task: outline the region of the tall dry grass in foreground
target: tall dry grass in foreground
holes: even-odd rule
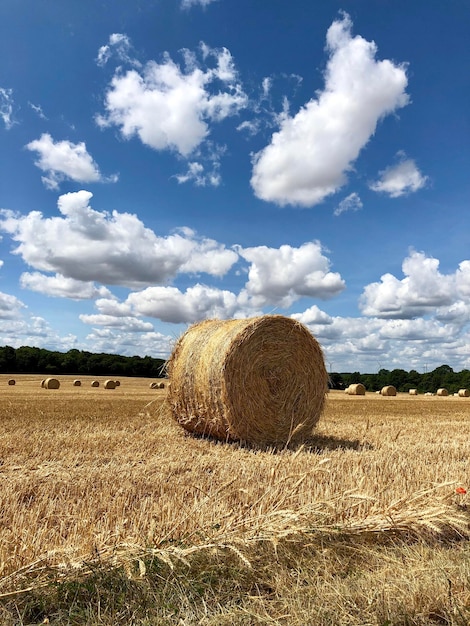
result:
[[[41,390],[39,377],[18,377],[13,388],[0,376],[0,595],[5,607],[4,623],[28,623],[28,596],[35,607],[37,619],[50,616],[57,604],[41,596],[40,585],[61,584],[62,610],[82,598],[88,612],[56,623],[215,624],[470,624],[470,563],[467,495],[456,493],[456,487],[470,487],[470,401],[465,398],[353,396],[330,392],[324,416],[309,443],[297,449],[261,450],[192,437],[171,420],[165,404],[166,390],[150,390],[148,379],[123,379],[117,389],[92,388],[85,377],[80,388],[74,387],[72,378],[61,377],[60,390]],[[81,595],[92,576],[94,590],[104,598],[106,586],[119,588],[98,611],[93,593]],[[14,609],[22,621],[8,621]],[[127,597],[118,607],[116,597]]]

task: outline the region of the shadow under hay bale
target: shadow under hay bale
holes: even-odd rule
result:
[[[395,387],[391,385],[387,385],[382,388],[380,393],[381,393],[382,396],[396,396],[397,394],[396,388]]]
[[[60,383],[58,379],[54,378],[46,378],[44,382],[44,388],[49,389],[59,389],[60,385]]]
[[[302,441],[309,437],[322,412],[328,387],[328,378],[320,345],[303,325],[290,318],[272,315],[240,320],[207,320],[194,325],[178,340],[168,364],[170,383],[168,387],[168,401],[173,416],[179,424],[189,431],[226,440],[239,440],[261,445],[271,444],[276,445]]]

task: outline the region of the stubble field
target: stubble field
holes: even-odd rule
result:
[[[16,376],[16,386],[7,386],[8,376],[0,376],[0,622],[6,624],[360,624],[470,624],[470,568],[468,495],[464,493],[470,486],[470,398],[409,396],[383,397],[370,393],[361,398],[330,391],[324,415],[310,441],[296,449],[264,450],[191,436],[174,423],[165,404],[166,390],[149,389],[150,379],[121,378],[121,386],[113,390],[90,387],[91,377],[81,377],[82,387],[73,387],[73,377],[62,377],[60,390],[41,389],[39,376]]]

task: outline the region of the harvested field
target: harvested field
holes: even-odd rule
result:
[[[82,377],[82,387],[73,387],[73,378],[57,376],[62,386],[52,395],[40,389],[41,377],[17,376],[15,386],[7,387],[8,376],[0,377],[0,408],[2,435],[0,442],[0,550],[1,624],[32,623],[30,605],[41,600],[41,619],[56,623],[94,623],[281,624],[445,623],[465,624],[454,616],[470,618],[470,568],[468,496],[470,469],[470,402],[458,397],[411,397],[402,393],[391,399],[374,394],[358,397],[332,391],[314,435],[303,447],[280,450],[246,447],[193,436],[174,422],[165,403],[166,391],[157,395],[149,386],[152,379],[123,379],[113,395],[91,386],[92,378]],[[74,611],[83,610],[76,622],[70,619],[71,596],[61,602],[56,587],[86,580],[100,572],[100,598],[111,592],[102,572],[114,571],[129,606],[118,607],[128,618],[118,618],[116,612],[85,620],[97,598],[81,607],[76,586]],[[160,614],[138,613],[155,610],[136,597],[135,580],[149,593]],[[163,579],[165,593],[174,594],[160,603]],[[54,614],[64,620],[53,622]]]

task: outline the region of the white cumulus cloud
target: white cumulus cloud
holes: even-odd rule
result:
[[[32,141],[26,145],[27,149],[37,153],[39,158],[34,164],[46,174],[41,178],[46,187],[53,190],[57,190],[61,182],[67,179],[79,182],[104,182],[98,166],[89,153],[84,142],[75,144],[67,140],[55,142],[49,133],[43,133],[39,139]],[[106,179],[116,183],[117,176]]]
[[[314,297],[323,299],[330,298],[340,293],[346,287],[340,274],[330,271],[330,262],[323,252],[320,242],[308,242],[296,248],[286,244],[276,248],[271,248],[264,246],[238,249],[240,256],[250,262],[246,292],[252,300],[254,306],[262,307],[268,304],[287,307],[301,297]]]
[[[183,51],[185,64],[183,69],[166,52],[161,63],[149,61],[140,72],[135,69],[124,72],[117,70],[105,95],[105,114],[96,117],[97,124],[102,127],[117,126],[126,140],[136,136],[146,145],[156,150],[172,150],[186,158],[206,140],[210,133],[209,123],[218,122],[236,114],[247,105],[248,99],[238,80],[232,56],[226,48],[215,50],[201,43],[200,51],[204,63],[198,64],[196,54],[188,50]],[[207,66],[212,60],[214,67]]]
[[[188,227],[167,236],[159,236],[145,226],[135,214],[100,211],[95,210],[88,204],[93,194],[84,190],[59,196],[58,204],[61,216],[46,218],[38,211],[33,211],[26,215],[19,215],[7,210],[0,211],[0,229],[8,233],[18,245],[14,250],[28,265],[39,271],[57,273],[64,277],[87,283],[95,281],[102,284],[138,287],[167,282],[180,272],[196,274],[202,272],[217,276],[223,276],[239,258],[236,252],[211,239],[200,237]],[[82,289],[77,285],[78,293]]]
[[[374,191],[388,194],[390,197],[395,198],[418,191],[426,185],[428,178],[421,173],[417,167],[415,161],[406,157],[403,153],[398,153],[399,161],[396,165],[390,166],[379,172],[379,179],[368,186]]]
[[[20,277],[20,287],[55,297],[61,297],[76,300],[83,300],[110,297],[111,293],[106,287],[102,286],[97,287],[93,282],[84,282],[58,274],[52,276],[48,276],[39,272],[23,273]]]
[[[282,118],[279,131],[273,134],[270,144],[254,156],[251,184],[257,197],[283,205],[290,204],[308,207],[319,203],[326,197],[336,192],[346,181],[346,174],[375,131],[380,119],[408,103],[406,70],[404,65],[397,65],[389,60],[376,61],[377,46],[358,35],[353,37],[351,33],[352,24],[348,14],[343,14],[342,19],[333,22],[327,33],[327,47],[329,57],[325,73],[325,87],[292,118],[287,112]]]

